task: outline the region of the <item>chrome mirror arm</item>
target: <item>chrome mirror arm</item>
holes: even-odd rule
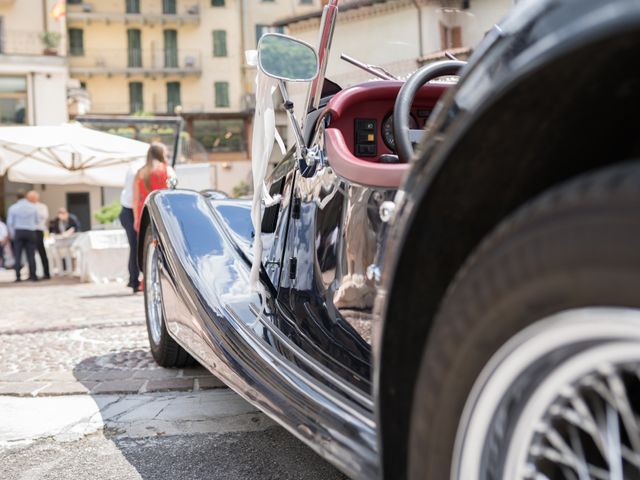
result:
[[[278,83],[283,100],[283,106],[286,112],[291,125],[293,129],[296,143],[296,146],[299,153],[306,148],[302,131],[294,113],[294,105],[288,94],[285,82],[279,79]]]
[[[294,104],[291,100],[288,94],[285,83],[282,79],[278,82],[283,99],[283,105],[291,126],[293,130],[296,144],[296,150],[298,166],[301,174],[304,177],[311,177],[315,173],[316,167],[316,155],[308,155],[308,151],[300,125],[295,117],[294,108]]]
[[[310,85],[304,110],[305,114],[310,111],[318,108],[324,83],[327,66],[338,13],[338,0],[329,0],[327,4],[324,8],[320,27],[319,40],[317,50],[319,62],[319,71],[317,76]]]

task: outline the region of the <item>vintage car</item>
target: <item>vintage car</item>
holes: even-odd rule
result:
[[[403,83],[373,69],[372,74],[385,78],[342,90],[324,78],[337,10],[337,0],[325,6],[318,51],[285,36],[266,35],[258,51],[262,74],[281,86],[290,117],[296,122],[283,80],[310,80],[310,93],[302,124],[292,123],[297,141],[266,179],[268,202],[228,199],[181,189],[155,192],[147,201],[140,233],[139,259],[145,275],[145,304],[152,355],[161,366],[182,366],[196,361],[351,477],[365,479],[640,479],[640,177],[638,115],[640,108],[640,3],[636,0],[539,0],[518,2],[508,17],[489,32],[466,65],[453,59],[425,66]],[[267,49],[298,52],[301,62],[284,57],[267,60]],[[457,84],[430,80],[460,74]]]

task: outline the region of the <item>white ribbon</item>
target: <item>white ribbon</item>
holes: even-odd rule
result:
[[[286,153],[285,145],[276,128],[273,95],[278,86],[278,80],[268,77],[258,68],[256,79],[256,102],[253,126],[252,145],[253,200],[251,216],[253,228],[255,233],[253,247],[253,259],[249,282],[252,291],[257,291],[260,268],[261,264],[263,247],[261,235],[262,213],[262,202],[268,207],[279,203],[281,195],[275,195],[271,197],[264,181],[274,142],[278,143],[283,155]],[[248,64],[257,66],[257,51],[251,50],[245,53]]]

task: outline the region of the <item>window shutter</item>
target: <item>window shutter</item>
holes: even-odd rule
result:
[[[141,33],[140,29],[127,29],[128,49],[128,67],[133,68],[138,68],[142,67]]]
[[[267,26],[262,24],[256,24],[255,28],[256,40],[256,45],[258,44],[260,39],[262,36],[267,30]]]
[[[83,34],[83,30],[76,28],[68,28],[69,44],[69,54],[72,56],[80,56],[84,55]]]
[[[229,82],[215,82],[215,107],[230,107],[229,96]]]
[[[176,8],[176,0],[163,0],[163,13],[166,14],[175,14],[177,13]]]
[[[174,114],[177,106],[181,105],[181,89],[180,82],[167,82],[166,86],[167,88],[167,112],[170,114]]]
[[[129,82],[129,105],[130,113],[136,113],[144,111],[143,95],[143,84],[140,82]]]
[[[213,55],[216,57],[227,57],[227,36],[226,31],[222,30],[217,30],[213,32]]]
[[[178,68],[178,60],[177,37],[177,30],[169,29],[164,31],[164,64],[166,68]]]
[[[131,13],[135,14],[140,13],[140,7],[139,0],[126,0],[126,13]]]

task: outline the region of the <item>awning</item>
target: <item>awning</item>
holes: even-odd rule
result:
[[[123,187],[126,174],[131,162],[145,158],[149,145],[143,142],[86,128],[79,125],[64,125],[60,126],[32,126],[0,127],[0,175],[8,175],[9,181],[39,184],[86,184],[111,187]]]

